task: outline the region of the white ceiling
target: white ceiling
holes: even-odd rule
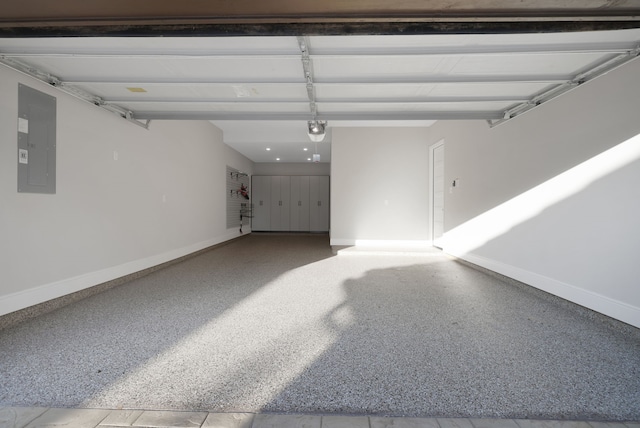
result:
[[[428,126],[437,120],[474,119],[500,121],[509,113],[547,99],[545,93],[557,88],[564,90],[577,81],[585,81],[620,61],[636,56],[640,38],[640,29],[589,33],[381,36],[232,37],[34,38],[0,38],[0,62],[25,70],[80,96],[141,121],[161,119],[195,119],[210,120],[223,130],[225,142],[256,162],[307,162],[316,148],[307,136],[306,121],[313,118],[314,105],[319,119],[329,120],[327,138],[316,146],[323,162],[330,160],[331,128],[343,126]]]

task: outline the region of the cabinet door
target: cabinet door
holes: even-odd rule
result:
[[[291,184],[290,213],[290,231],[309,231],[309,176],[292,176],[290,179]]]
[[[282,201],[280,197],[281,188],[280,183],[280,176],[269,176],[271,189],[270,202],[270,230],[275,231],[281,230],[281,218],[280,213],[281,211]]]
[[[286,231],[290,231],[290,176],[282,176],[280,185],[281,187],[281,192],[280,196],[282,201],[281,212],[280,212],[282,228],[279,230]]]
[[[310,178],[310,231],[315,232],[325,232],[329,230],[329,176],[314,176]]]
[[[271,176],[271,204],[270,204],[271,220],[270,226],[272,231],[290,231],[290,208],[289,204],[290,198],[290,178],[286,176]]]
[[[270,210],[271,190],[271,181],[269,176],[253,176],[251,189],[253,210],[252,227],[252,231],[269,231],[271,227],[271,214]]]

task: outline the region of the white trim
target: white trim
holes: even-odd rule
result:
[[[211,239],[142,259],[136,260],[119,265],[42,285],[3,296],[0,296],[0,316],[57,298],[97,285],[159,265],[209,247],[232,239],[241,236],[237,228],[229,229],[225,234]]]
[[[429,164],[430,172],[429,176],[430,182],[429,191],[430,189],[429,206],[429,229],[430,237],[432,241],[432,245],[435,246],[434,231],[434,213],[435,181],[434,151],[445,144],[445,140],[443,138],[437,142],[429,147]],[[444,175],[443,178],[444,181]]]
[[[445,247],[445,252],[451,255],[514,279],[549,293],[631,325],[640,328],[640,308],[628,304],[594,292],[542,275],[480,256],[467,253],[457,253]]]
[[[416,248],[431,247],[431,240],[367,240],[355,239],[355,245],[359,247],[372,247],[395,248]]]
[[[337,239],[330,239],[330,245],[335,246],[350,246],[365,247],[369,248],[373,247],[380,248],[387,248],[391,249],[398,248],[409,248],[413,249],[428,248],[432,247],[432,240],[375,240],[353,239]]]
[[[330,245],[333,246],[355,246],[356,239],[349,239],[331,238],[330,241]]]

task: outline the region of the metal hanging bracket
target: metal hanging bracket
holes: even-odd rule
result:
[[[532,99],[510,108],[504,111],[501,119],[495,120],[488,120],[489,127],[494,128],[508,121],[532,110],[540,105],[567,93],[581,85],[604,75],[618,68],[627,63],[637,59],[640,55],[640,44],[634,48],[627,50],[603,62],[592,68],[573,77],[572,79],[562,83],[533,97]]]

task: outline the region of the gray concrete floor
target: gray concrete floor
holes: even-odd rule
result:
[[[354,416],[346,422],[374,426],[482,426],[541,424],[569,421],[640,421],[640,331],[541,292],[467,266],[436,251],[393,254],[352,252],[337,256],[332,253],[325,235],[253,235],[63,308],[0,331],[0,414],[5,416],[17,408],[27,412],[43,410],[42,418],[73,408],[106,415],[91,427],[101,424],[114,408],[196,412],[195,426],[208,426],[206,420],[219,414],[238,413],[251,415],[253,427],[287,426],[292,417],[304,421],[292,426],[335,426],[333,417]],[[137,418],[131,424],[154,426],[155,422]],[[273,422],[274,414],[286,414],[287,422]]]

